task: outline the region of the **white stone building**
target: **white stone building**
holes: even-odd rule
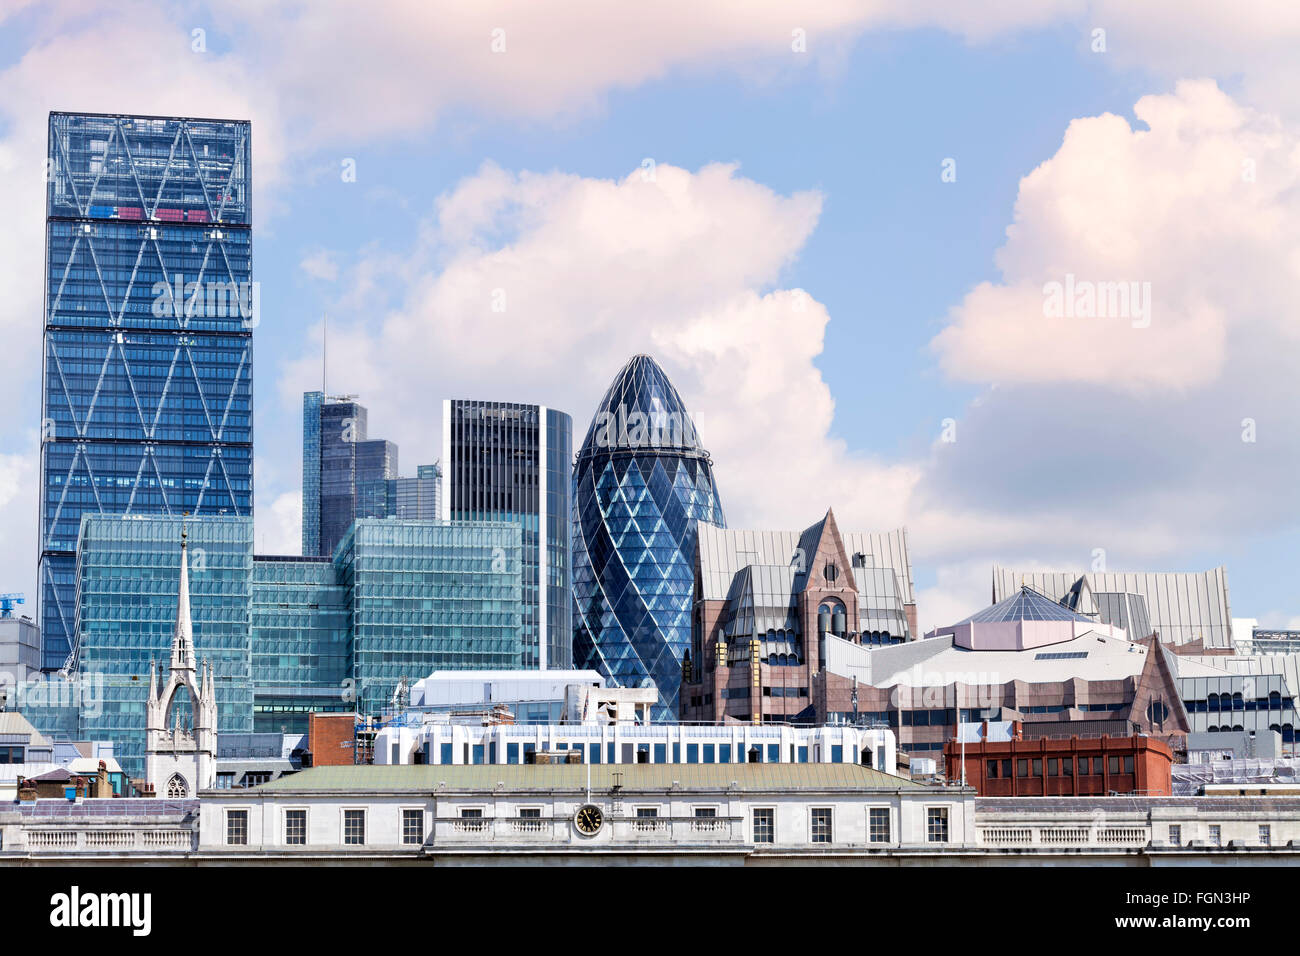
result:
[[[929,787],[853,764],[609,765],[555,765],[319,767],[250,790],[204,793],[201,800],[200,853],[212,856],[291,858],[492,857],[500,862],[530,857],[637,857],[670,855],[712,861],[760,856],[774,860],[824,855],[933,854],[974,845],[973,790]]]

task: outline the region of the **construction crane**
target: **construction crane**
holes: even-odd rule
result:
[[[12,612],[15,605],[25,603],[25,594],[20,592],[0,594],[0,618],[8,618],[12,617]]]

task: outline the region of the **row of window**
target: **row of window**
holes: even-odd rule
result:
[[[830,807],[814,807],[809,809],[809,839],[812,844],[829,844],[834,842],[834,809]],[[772,844],[776,842],[775,807],[754,808],[751,815],[752,840],[756,844]],[[307,845],[307,809],[285,809],[283,816],[284,845],[299,846]],[[363,809],[343,809],[343,845],[364,845],[366,841],[367,810]],[[926,841],[932,843],[946,843],[950,841],[949,810],[945,807],[931,807],[926,809]],[[868,839],[870,843],[890,843],[892,839],[890,807],[870,807],[868,811]],[[226,846],[243,846],[249,843],[249,810],[226,810]],[[423,845],[425,822],[423,809],[401,809],[402,845]],[[540,808],[520,808],[516,821],[523,830],[540,832],[544,826]],[[471,831],[484,830],[487,822],[481,808],[461,808],[459,825]],[[638,807],[635,812],[636,820],[646,822],[659,820],[658,807]],[[717,808],[700,806],[693,811],[696,819],[716,819]]]
[[[1048,777],[1073,776],[1076,758],[1079,776],[1101,775],[1108,769],[1110,774],[1134,774],[1134,757],[1130,755],[1112,755],[1107,757],[1021,758],[1015,760],[1015,776],[1019,778],[1042,777],[1045,762]],[[986,777],[990,779],[1009,779],[1012,775],[1012,759],[986,760]]]
[[[1218,847],[1223,846],[1222,825],[1212,824],[1208,826],[1208,841],[1209,845]],[[1258,845],[1267,847],[1272,845],[1271,825],[1260,824],[1257,831]],[[1178,846],[1182,846],[1182,825],[1170,825],[1168,833],[1169,843]]]

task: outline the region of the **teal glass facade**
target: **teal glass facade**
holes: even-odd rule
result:
[[[352,660],[347,588],[340,584],[337,570],[329,558],[305,557],[256,556],[253,561],[251,594],[252,676],[254,686],[253,729],[255,733],[306,733],[308,712],[347,711],[354,709],[350,683]]]
[[[44,669],[63,667],[75,634],[76,549],[82,514],[252,514],[252,329],[257,323],[258,288],[251,280],[251,130],[247,121],[57,113],[49,116],[43,359],[39,587]]]
[[[341,542],[333,558],[349,597],[353,654],[353,675],[360,711],[374,713],[385,707],[402,676],[413,682],[439,669],[519,669],[522,656],[522,539],[519,525],[505,522],[437,522],[394,519],[358,519]]]
[[[254,556],[252,519],[218,516],[187,519],[190,596],[196,656],[213,664],[220,733],[304,732],[309,711],[359,711],[378,715],[403,676],[412,683],[439,669],[516,669],[522,656],[521,530],[514,523],[384,519],[360,519],[350,529],[334,557]],[[156,661],[165,676],[175,624],[180,564],[181,517],[85,515],[82,520],[76,567],[79,630],[68,681],[51,681],[44,702],[34,699],[20,708],[38,729],[58,739],[111,741],[126,774],[139,777],[144,771],[145,718],[150,663]]]
[[[75,674],[80,681],[103,679],[100,706],[80,709],[79,734],[82,739],[114,741],[117,758],[128,776],[140,776],[144,770],[145,710],[151,661],[166,671],[175,627],[180,565],[181,517],[85,515],[82,520],[77,556],[78,635]],[[190,600],[197,659],[213,664],[219,733],[251,733],[254,691],[250,666],[251,646],[249,614],[253,557],[252,519],[232,517],[188,518]]]

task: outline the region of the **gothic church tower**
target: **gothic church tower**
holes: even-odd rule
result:
[[[188,579],[187,531],[182,527],[181,556],[177,616],[172,645],[169,678],[159,693],[156,668],[151,663],[149,693],[146,709],[147,736],[146,751],[146,779],[158,798],[194,798],[199,790],[212,788],[215,784],[217,741],[217,711],[211,665],[205,662],[196,667]],[[182,726],[180,709],[172,709],[178,694],[183,692],[188,696],[191,706],[192,726]],[[167,725],[169,711],[172,719],[171,727]]]

